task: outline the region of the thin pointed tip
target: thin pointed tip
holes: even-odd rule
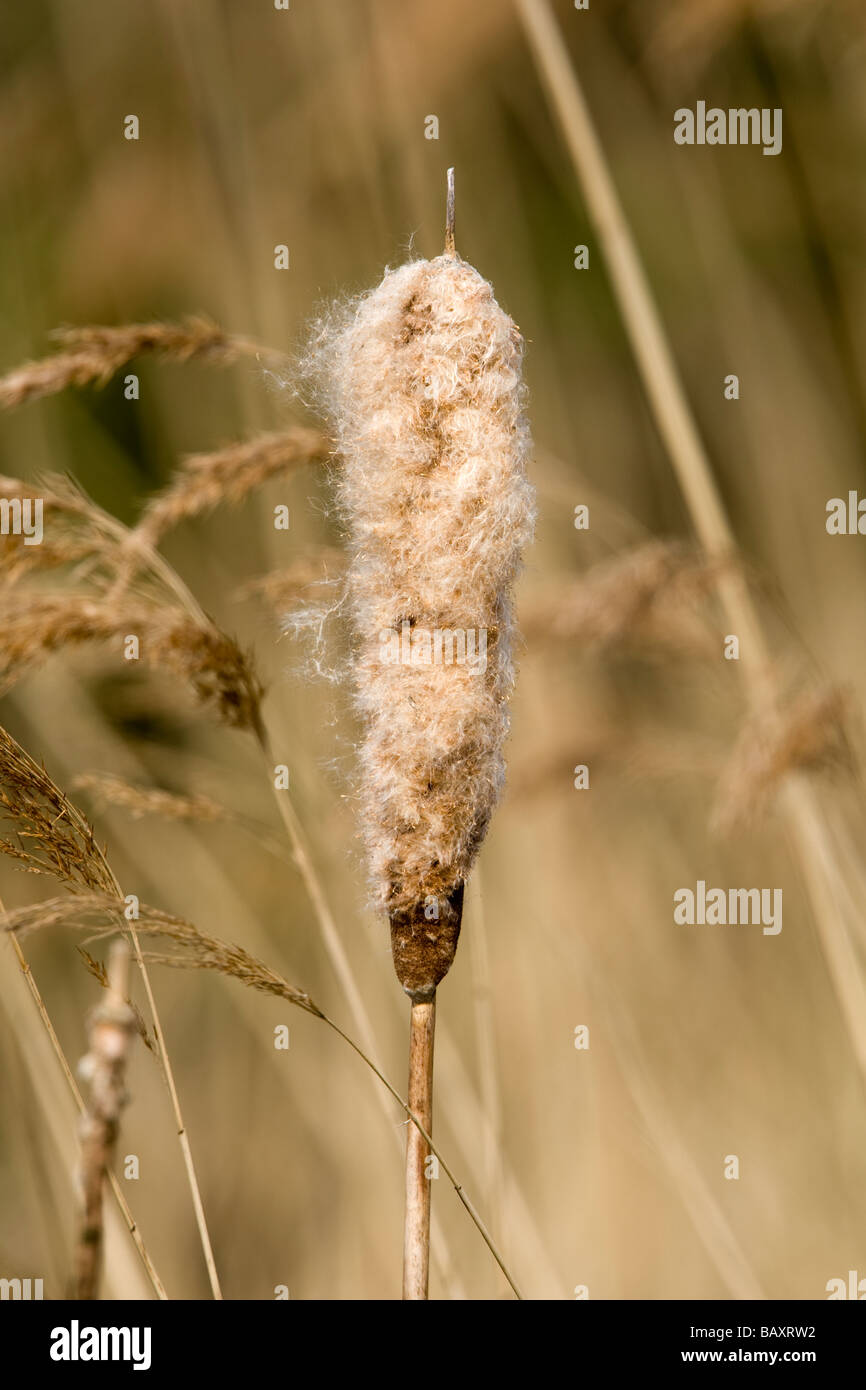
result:
[[[446,227],[445,232],[445,254],[449,256],[456,256],[455,235],[455,170],[453,166],[447,170]]]

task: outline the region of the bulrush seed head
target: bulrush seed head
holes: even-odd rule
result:
[[[416,1000],[430,996],[451,965],[459,934],[464,883],[503,785],[508,696],[513,685],[511,587],[534,523],[534,494],[524,472],[531,441],[523,409],[522,340],[515,325],[497,304],[491,287],[471,266],[451,254],[388,271],[379,287],[316,326],[311,365],[323,381],[341,461],[338,495],[349,538],[348,600],[355,637],[354,666],[357,705],[365,730],[360,755],[362,821],[375,902],[390,915],[395,969],[406,991]]]

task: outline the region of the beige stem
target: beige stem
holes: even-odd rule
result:
[[[407,1128],[406,1173],[406,1200],[404,1234],[403,1300],[426,1300],[428,1296],[431,1188],[426,1165],[429,1151],[426,1141],[416,1126],[411,1123]],[[408,1105],[428,1133],[432,1134],[432,1105],[435,1005],[435,998],[429,1001],[412,1003],[410,1022]]]
[[[127,1058],[136,1027],[135,1015],[127,1002],[129,963],[129,948],[124,938],[113,942],[109,959],[107,997],[92,1013],[89,1029],[89,1052],[86,1060],[90,1081],[90,1095],[82,1123],[82,1149],[81,1170],[82,1204],[74,1256],[74,1297],[79,1300],[92,1300],[98,1298],[103,1240],[103,1195],[104,1181],[111,1168],[122,1108],[126,1102],[125,1075]]]

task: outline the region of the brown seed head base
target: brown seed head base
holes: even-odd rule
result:
[[[438,904],[438,919],[429,919],[422,904],[390,914],[392,953],[396,974],[404,990],[415,1003],[433,998],[438,985],[450,968],[455,955],[462,922],[464,887],[462,883],[449,897]]]

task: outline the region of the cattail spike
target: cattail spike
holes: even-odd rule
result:
[[[351,545],[346,594],[355,635],[354,670],[358,709],[365,731],[360,751],[361,818],[376,902],[390,917],[394,960],[399,980],[413,1000],[428,999],[452,963],[460,927],[463,887],[503,785],[508,696],[513,685],[511,587],[534,526],[534,494],[524,472],[531,441],[523,409],[522,338],[479,272],[454,254],[400,266],[336,320],[322,322],[314,339],[312,367],[324,377],[341,466],[338,494]]]

